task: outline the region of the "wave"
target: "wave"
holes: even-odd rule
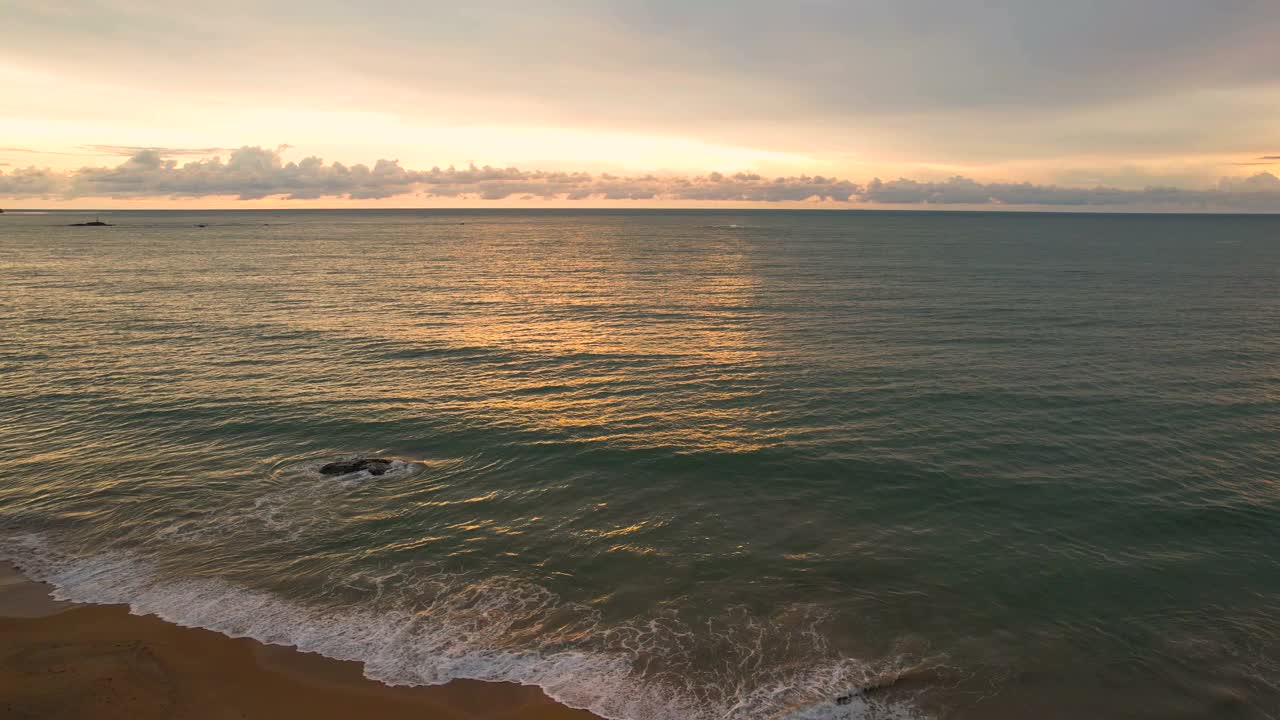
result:
[[[905,657],[878,671],[852,658],[827,656],[812,623],[794,638],[780,636],[780,628],[796,625],[728,611],[724,625],[711,628],[710,647],[691,647],[692,630],[670,614],[622,625],[608,625],[590,608],[564,603],[550,590],[509,578],[438,574],[412,580],[395,574],[351,580],[376,588],[360,603],[329,594],[303,601],[213,577],[169,577],[154,561],[130,549],[79,555],[68,552],[38,534],[28,533],[0,539],[0,557],[14,563],[31,578],[53,585],[55,598],[83,603],[128,605],[134,614],[149,614],[181,626],[201,628],[363,664],[365,676],[389,685],[438,685],[460,678],[538,686],[557,702],[615,720],[908,720],[922,716],[906,701],[885,702],[865,692],[910,667]],[[771,647],[778,641],[813,644],[812,659],[772,663]],[[690,664],[691,655],[711,655],[700,669]]]

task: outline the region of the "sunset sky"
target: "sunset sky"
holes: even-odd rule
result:
[[[141,207],[591,205],[1045,206],[1064,209],[1280,210],[1280,3],[1273,0],[1027,0],[1003,3],[958,0],[738,2],[681,1],[466,2],[193,2],[9,0],[0,15],[0,205],[12,207]]]

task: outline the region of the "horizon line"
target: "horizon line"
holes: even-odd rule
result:
[[[1248,216],[1280,216],[1280,210],[1232,211],[1167,209],[1163,210],[1101,209],[1096,206],[1084,209],[1030,207],[1025,205],[996,208],[989,206],[973,207],[913,206],[897,207],[853,207],[832,205],[817,207],[781,207],[763,204],[751,207],[637,207],[615,206],[513,207],[476,207],[472,206],[440,207],[293,207],[268,208],[258,207],[160,208],[0,208],[0,215],[19,214],[167,213],[235,212],[256,213],[291,212],[466,212],[470,213],[507,212],[735,212],[796,212],[928,214],[933,213],[1010,215],[1015,214],[1081,215]]]

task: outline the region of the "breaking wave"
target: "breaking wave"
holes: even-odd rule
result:
[[[134,614],[150,614],[182,626],[202,628],[363,664],[365,676],[390,685],[435,685],[461,678],[538,686],[559,702],[616,720],[836,720],[907,719],[921,717],[905,700],[883,701],[866,693],[920,662],[902,656],[877,669],[851,658],[832,656],[820,632],[821,614],[804,607],[790,608],[773,618],[758,618],[736,609],[696,632],[674,612],[659,612],[644,620],[609,625],[591,607],[564,602],[548,589],[510,578],[435,573],[415,577],[397,572],[349,579],[367,590],[359,603],[331,588],[303,601],[215,577],[171,577],[138,551],[122,550],[83,555],[69,553],[39,534],[10,535],[0,542],[0,554],[32,578],[53,585],[55,597],[73,602],[128,605]]]

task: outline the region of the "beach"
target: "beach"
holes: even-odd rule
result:
[[[390,687],[363,677],[359,663],[338,661],[248,639],[235,639],[210,631],[173,625],[152,616],[136,616],[120,605],[83,605],[51,599],[48,587],[25,579],[12,566],[0,565],[0,715],[7,718],[132,720],[254,718],[322,720],[357,717],[469,720],[479,718],[537,720],[591,720],[593,714],[560,706],[535,687],[459,680],[437,687]]]

